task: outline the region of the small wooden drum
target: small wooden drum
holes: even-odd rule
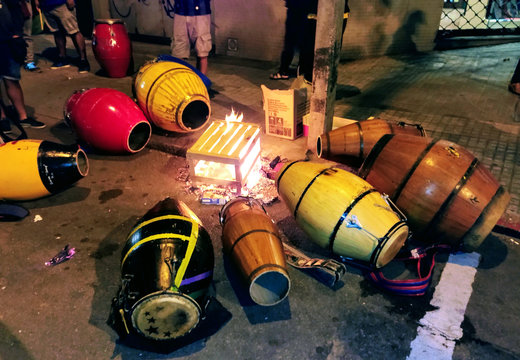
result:
[[[130,233],[122,253],[121,269],[122,275],[122,285],[119,296],[119,310],[128,333],[133,332],[150,340],[171,340],[184,336],[197,326],[207,303],[207,292],[212,280],[214,263],[213,247],[208,234],[195,214],[182,202],[167,198],[159,203],[146,214]]]
[[[294,216],[298,224],[314,242],[338,255],[369,263],[373,267],[382,267],[392,260],[404,244],[408,236],[408,227],[403,216],[387,198],[378,192],[367,182],[355,175],[344,170],[322,163],[296,161],[288,164],[280,171],[277,180],[278,192]]]
[[[340,162],[349,165],[358,167],[368,155],[373,147],[382,136],[386,134],[403,134],[426,137],[426,133],[420,124],[411,124],[403,122],[391,122],[381,119],[370,119],[343,126],[321,135],[317,140],[317,155],[322,158]]]
[[[243,277],[249,285],[249,294],[254,302],[264,306],[277,304],[287,296],[290,286],[290,280],[288,275],[283,246],[278,229],[266,212],[261,203],[253,198],[239,197],[230,201],[221,209],[220,220],[223,227],[223,234],[222,239],[224,250],[233,260],[240,270]]]

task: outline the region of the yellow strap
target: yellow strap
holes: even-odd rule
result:
[[[191,220],[183,216],[177,215],[163,215],[165,216],[160,216],[143,222],[136,227],[136,228],[132,230],[132,232],[128,235],[127,240],[136,232],[143,227],[154,222],[169,219],[177,219],[189,221]]]
[[[188,241],[192,238],[181,235],[173,233],[160,233],[162,234],[158,234],[152,235],[143,239],[139,241],[130,248],[125,255],[121,263],[122,268],[124,264],[129,255],[133,252],[133,250],[144,243],[159,239],[172,238],[176,238],[184,241]]]
[[[194,221],[192,221],[193,226],[192,227],[192,231],[191,235],[187,240],[189,241],[187,250],[186,254],[176,275],[174,283],[177,288],[180,288],[181,283],[194,251],[198,236],[199,229],[198,224]]]
[[[307,18],[313,20],[317,20],[317,14],[312,14],[312,13],[307,15]],[[349,13],[347,12],[343,14],[343,19],[348,19],[349,15]]]

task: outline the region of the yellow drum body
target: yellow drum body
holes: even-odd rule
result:
[[[0,145],[0,162],[1,166],[0,177],[0,200],[33,200],[62,190],[88,174],[88,160],[86,154],[76,145],[63,145],[47,141],[35,140],[20,140],[10,142]]]
[[[379,193],[367,182],[357,176],[342,169],[331,167],[328,164],[298,161],[287,164],[279,173],[277,180],[278,193],[293,214],[298,224],[314,242],[338,255],[366,262],[377,268],[384,266],[394,258],[408,237],[408,226],[383,195]]]
[[[169,61],[160,61],[146,64],[140,68],[135,80],[134,86],[137,102],[149,120],[157,126],[165,130],[175,132],[191,132],[197,130],[206,124],[210,117],[211,108],[207,89],[199,76],[189,68],[181,64]]]

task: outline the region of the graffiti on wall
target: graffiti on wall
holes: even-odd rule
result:
[[[114,11],[123,19],[128,18],[131,14],[134,3],[140,4],[144,6],[149,6],[149,0],[123,1],[122,4],[117,0],[111,0]],[[161,0],[162,6],[165,13],[168,17],[173,19],[174,7],[171,0]],[[120,3],[119,5],[116,3]]]

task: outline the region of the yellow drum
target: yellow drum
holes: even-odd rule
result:
[[[377,268],[384,266],[394,258],[408,237],[408,227],[403,216],[388,199],[374,189],[370,184],[359,177],[344,170],[322,163],[296,161],[288,164],[280,171],[277,180],[278,193],[293,214],[299,226],[308,234],[312,241],[338,255],[366,262]]]
[[[211,110],[208,92],[206,87],[199,76],[189,68],[179,63],[169,61],[149,62],[141,67],[134,82],[134,88],[138,103],[149,120],[157,126],[168,131],[185,133],[195,131],[204,126],[209,119]]]
[[[87,155],[78,145],[65,145],[48,141],[24,139],[24,140],[13,141],[0,145],[0,200],[15,200],[19,201],[32,200],[61,191],[84,177],[88,174],[89,166]]]

